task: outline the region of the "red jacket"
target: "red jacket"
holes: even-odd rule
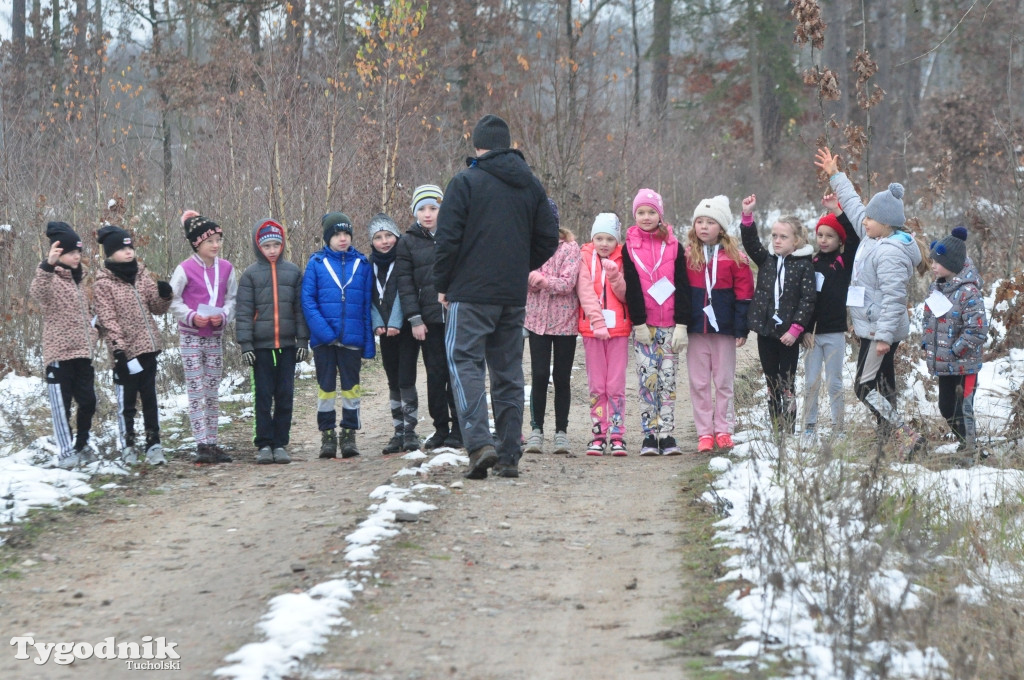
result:
[[[614,313],[616,322],[615,327],[608,329],[611,337],[624,337],[630,334],[632,326],[625,303],[625,295],[626,285],[623,273],[622,246],[618,244],[607,259],[615,263],[618,269],[615,273],[602,276],[604,271],[600,258],[596,255],[593,243],[586,243],[581,250],[581,260],[576,290],[580,301],[579,330],[584,337],[594,337],[593,328],[607,328],[603,311],[608,310]]]

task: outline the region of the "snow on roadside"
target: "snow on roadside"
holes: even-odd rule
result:
[[[413,498],[416,494],[444,488],[434,484],[414,483],[408,486],[392,483],[376,487],[368,496],[373,502],[368,508],[369,514],[346,538],[345,558],[351,566],[331,580],[316,585],[302,593],[290,593],[270,599],[267,612],[256,627],[264,640],[246,645],[224,658],[230,664],[214,671],[214,676],[242,680],[278,680],[292,675],[307,656],[322,652],[330,636],[347,623],[341,612],[347,609],[369,575],[365,567],[375,560],[383,542],[399,533],[396,519],[398,512],[411,517],[437,508],[433,505]],[[413,461],[424,460],[419,466],[402,468],[393,476],[394,480],[427,472],[433,467],[467,464],[469,459],[450,449],[430,457],[420,451],[407,454],[402,458]]]

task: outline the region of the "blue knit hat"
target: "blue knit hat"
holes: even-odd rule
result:
[[[865,209],[865,216],[879,223],[895,228],[902,228],[906,221],[903,202],[904,188],[900,183],[891,183],[886,190],[876,193],[870,200]]]

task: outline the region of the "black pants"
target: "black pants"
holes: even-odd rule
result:
[[[55,362],[46,366],[46,379],[50,401],[51,413],[56,442],[59,450],[59,458],[70,456],[74,451],[83,449],[88,443],[92,420],[96,410],[95,375],[91,360],[86,358],[80,358]],[[76,433],[72,433],[70,423],[72,401],[77,402]]]
[[[296,366],[295,347],[286,347],[278,349],[255,349],[255,362],[252,368],[252,385],[255,407],[254,443],[257,448],[268,447],[276,448],[288,446],[293,410],[295,364]]]
[[[939,399],[938,404],[940,412],[958,439],[962,448],[973,448],[976,443],[976,425],[973,402],[977,384],[977,374],[946,376],[938,376]]]
[[[424,364],[426,370],[428,411],[435,429],[444,432],[459,432],[459,426],[448,366],[444,324],[426,323],[427,332],[425,339],[421,344]]]
[[[379,336],[381,358],[386,375],[389,390],[415,388],[419,346],[412,334],[410,325],[406,322],[397,336],[389,336],[385,335]]]
[[[538,335],[531,331],[528,336],[531,356],[532,382],[530,403],[531,421],[531,428],[543,431],[546,408],[549,376],[554,385],[555,432],[563,432],[567,430],[571,399],[570,386],[570,378],[577,342],[577,336]],[[552,354],[555,362],[551,368]]]
[[[156,386],[157,360],[158,352],[149,352],[136,357],[143,371],[120,378],[114,373],[114,382],[119,408],[118,420],[120,447],[136,445],[135,422],[137,412],[136,405],[140,400],[142,404],[146,449],[160,442],[159,415]]]
[[[855,381],[855,394],[872,412],[883,435],[888,436],[894,428],[903,424],[896,410],[897,395],[896,390],[894,358],[900,342],[891,343],[890,351],[878,358],[875,348],[875,342],[867,338],[860,338],[860,344]]]
[[[795,432],[796,412],[796,401],[794,395],[794,386],[799,357],[799,342],[787,347],[779,339],[758,334],[757,338],[759,358],[767,383],[769,402],[769,410],[773,423],[780,431],[784,430],[791,433]]]

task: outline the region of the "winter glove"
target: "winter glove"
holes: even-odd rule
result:
[[[672,336],[671,344],[673,351],[677,354],[682,353],[686,346],[687,336],[687,329],[685,325],[681,324],[676,324]]]
[[[127,366],[128,360],[125,352],[121,349],[113,350],[114,365],[113,369],[116,377],[120,380],[125,380],[130,374]]]
[[[170,299],[173,295],[173,291],[171,286],[168,282],[157,280],[157,288],[159,297],[163,299]]]
[[[303,362],[308,361],[311,353],[309,349],[305,347],[297,347],[295,355],[297,362]]]
[[[597,339],[604,340],[608,340],[611,338],[610,333],[606,327],[599,328],[593,328],[593,336]]]
[[[637,343],[644,345],[650,345],[653,341],[653,334],[649,326],[645,324],[638,324],[633,326],[634,338]]]
[[[243,361],[249,366],[254,366],[255,362],[255,355],[254,351],[244,351],[241,356]]]

